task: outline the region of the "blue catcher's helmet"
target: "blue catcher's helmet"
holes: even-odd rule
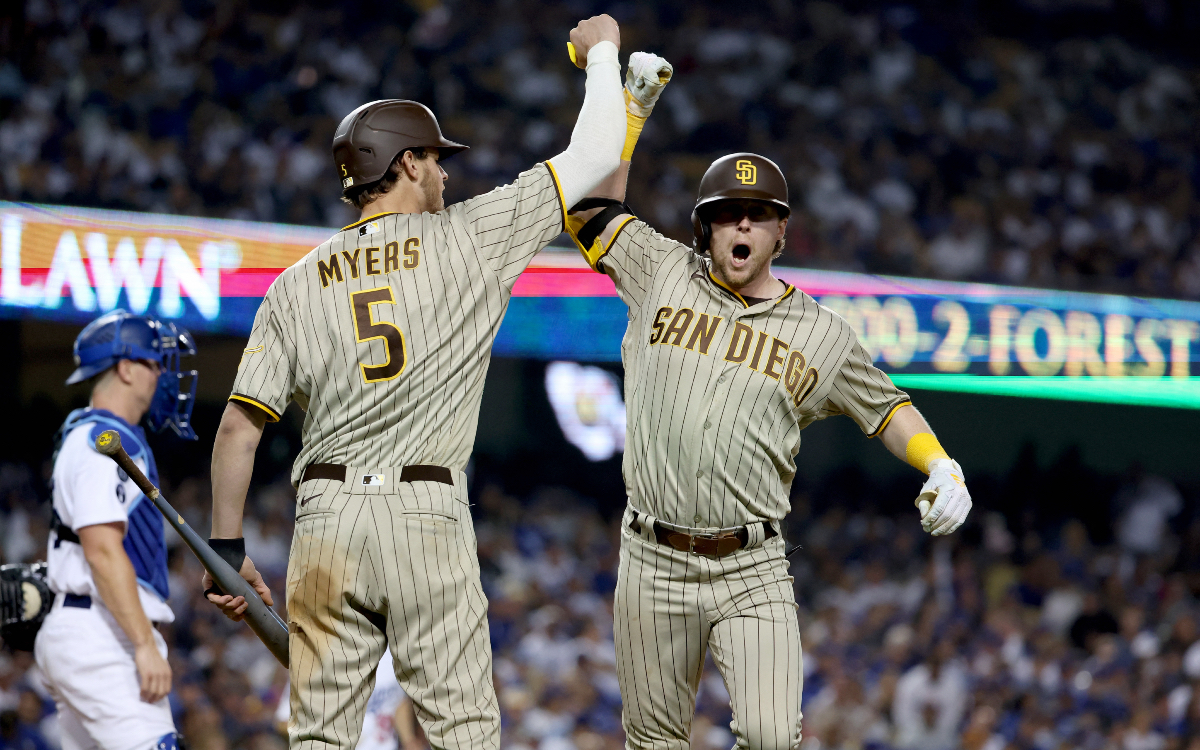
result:
[[[190,425],[190,417],[194,404],[198,375],[197,371],[179,371],[179,356],[195,354],[194,340],[187,331],[153,318],[135,316],[123,310],[116,310],[98,318],[83,329],[74,342],[74,357],[76,368],[65,383],[70,385],[92,378],[113,366],[121,359],[146,360],[159,363],[162,370],[146,419],[150,428],[158,432],[169,427],[183,439],[197,439]],[[186,377],[190,381],[187,393],[181,393],[181,382]]]

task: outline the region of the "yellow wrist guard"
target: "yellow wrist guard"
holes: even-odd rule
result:
[[[627,125],[626,138],[623,150],[621,156],[621,161],[631,161],[632,156],[638,139],[641,133],[647,118],[636,115],[628,108],[632,98],[627,88],[624,92],[627,108]]]
[[[933,434],[923,431],[912,436],[906,445],[906,459],[909,464],[928,475],[930,471],[930,464],[935,460],[949,457]]]

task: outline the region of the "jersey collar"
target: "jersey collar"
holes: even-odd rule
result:
[[[723,291],[734,298],[742,304],[743,308],[748,308],[752,305],[740,294],[722,282],[712,273],[710,265],[706,265],[706,273],[711,282]],[[796,288],[792,285],[785,282],[786,287],[785,292],[773,300],[772,305],[776,305],[785,300],[795,292]]]
[[[706,274],[712,283],[742,304],[743,308],[747,308],[751,306],[744,297],[721,281],[712,273],[711,266],[706,266]]]
[[[76,420],[95,415],[114,421],[134,432],[144,434],[140,426],[131,424],[122,417],[105,409],[86,407],[75,411],[68,417],[68,421]]]
[[[345,231],[353,229],[381,217],[398,213],[399,212],[382,212],[368,217],[344,227],[341,231]]]
[[[119,430],[127,431],[129,435],[146,444],[147,439],[145,431],[140,425],[131,424],[121,417],[105,409],[89,407],[76,409],[69,413],[56,436],[56,445],[61,445],[60,441],[64,439],[69,432],[84,424],[93,423],[108,423],[111,427],[114,423]],[[142,448],[133,446],[127,446],[132,455],[140,455]]]

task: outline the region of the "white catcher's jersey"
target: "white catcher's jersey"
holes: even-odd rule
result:
[[[610,275],[629,310],[630,321],[622,344],[628,423],[623,472],[631,505],[666,522],[689,528],[718,529],[783,518],[790,510],[789,496],[803,427],[834,414],[849,415],[868,436],[880,433],[894,412],[910,401],[872,361],[845,320],[792,286],[776,299],[752,302],[722,285],[711,272],[711,261],[634,219],[625,223],[600,258],[587,258],[593,267]]]
[[[313,463],[390,467],[424,463],[460,470],[466,466],[474,442],[481,396],[493,341],[505,313],[514,282],[536,253],[563,231],[565,217],[560,190],[548,162],[525,172],[513,183],[431,214],[382,214],[348,226],[283,273],[270,287],[257,314],[230,398],[258,406],[274,421],[294,399],[306,410],[302,447],[291,478],[298,485],[306,466]]]
[[[53,508],[63,523],[74,531],[88,526],[114,522],[128,523],[128,515],[134,501],[147,502],[132,479],[125,475],[110,458],[97,452],[90,443],[92,431],[88,425],[72,429],[66,436],[57,455],[53,470]],[[56,592],[91,596],[95,601],[102,601],[80,544],[58,539],[56,534],[50,534],[47,553],[49,587]],[[145,613],[152,622],[173,622],[174,616],[168,604],[142,584],[139,588],[140,602]],[[145,460],[134,458],[143,472],[148,469]]]
[[[398,736],[394,726],[394,716],[396,710],[406,696],[395,675],[394,662],[390,650],[385,650],[376,672],[374,689],[368,701],[363,728],[356,750],[397,750],[399,745]],[[286,722],[290,719],[290,702],[286,689],[276,709],[275,721]]]

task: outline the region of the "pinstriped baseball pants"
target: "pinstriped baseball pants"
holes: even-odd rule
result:
[[[628,508],[623,521],[618,579],[614,607],[614,633],[627,747],[636,750],[684,750],[689,747],[697,690],[708,648],[730,694],[736,747],[758,750],[790,750],[798,747],[801,737],[802,656],[793,587],[781,536],[719,559],[681,552],[652,540],[652,518],[640,513],[640,534],[629,528],[634,512]]]
[[[399,467],[366,469],[350,467],[345,482],[322,479],[302,482],[288,574],[287,592],[291,662],[291,718],[288,729],[290,749],[355,748],[383,649],[391,647],[398,681],[413,701],[416,715],[432,747],[495,750],[499,745],[499,711],[493,684],[486,600],[480,583],[475,536],[467,502],[464,474],[455,471],[455,486],[429,482],[398,483]],[[367,474],[383,477],[379,484],[363,485]]]

